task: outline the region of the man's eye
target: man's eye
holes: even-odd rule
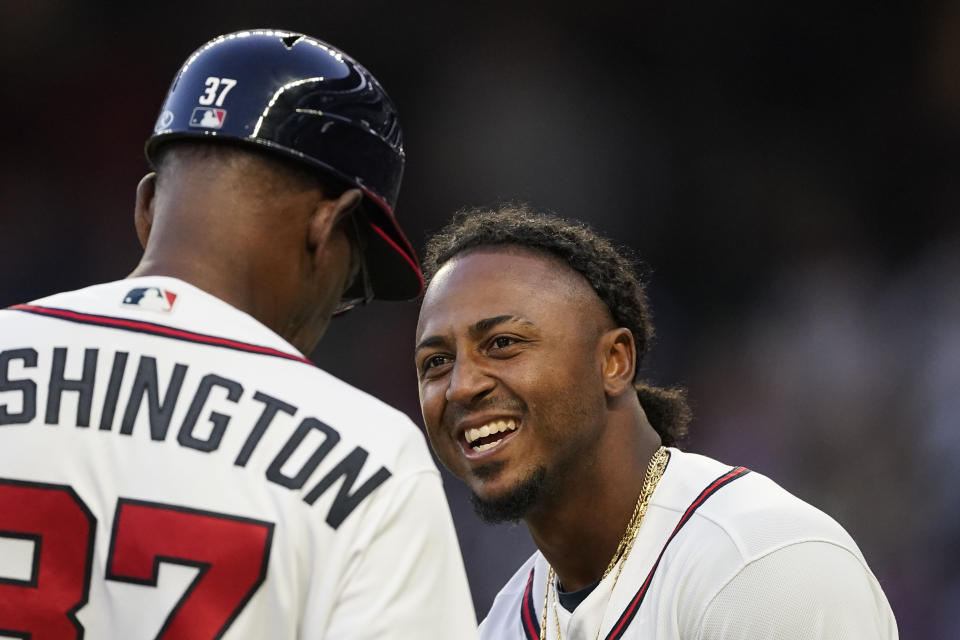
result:
[[[507,336],[498,336],[493,340],[492,344],[495,348],[502,349],[506,348],[519,341],[515,338]]]
[[[448,360],[447,356],[439,355],[434,355],[429,357],[424,361],[423,366],[423,370],[426,371],[432,368],[446,364]]]

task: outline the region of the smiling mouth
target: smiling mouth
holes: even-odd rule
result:
[[[518,423],[512,419],[505,420],[495,420],[478,427],[467,429],[464,433],[464,440],[467,448],[478,454],[492,449],[498,445],[507,437],[513,434],[518,429]]]

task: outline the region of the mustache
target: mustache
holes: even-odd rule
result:
[[[497,398],[485,397],[469,404],[451,403],[447,405],[448,423],[455,424],[474,414],[485,412],[522,413],[526,411],[526,404],[518,398]]]

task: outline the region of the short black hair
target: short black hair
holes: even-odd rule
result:
[[[164,168],[173,158],[197,160],[212,162],[226,162],[246,155],[251,156],[276,170],[277,174],[283,176],[281,187],[306,189],[320,187],[327,198],[338,198],[349,187],[343,181],[319,168],[271,150],[267,147],[227,140],[185,138],[172,140],[158,146],[149,159],[150,164],[160,180],[164,172]]]
[[[637,276],[635,264],[626,250],[617,248],[608,240],[583,223],[535,211],[523,204],[512,204],[493,209],[469,209],[458,212],[445,227],[428,239],[425,251],[423,269],[427,285],[444,264],[458,255],[479,247],[512,245],[541,252],[558,258],[582,275],[608,308],[616,324],[631,330],[636,346],[638,367],[648,352],[655,333],[643,280]],[[634,386],[649,420],[665,445],[674,445],[686,437],[692,414],[683,389],[658,387],[639,380]]]

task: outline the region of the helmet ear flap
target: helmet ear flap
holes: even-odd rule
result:
[[[270,30],[251,30],[218,36],[195,51],[179,70],[167,94],[152,134],[146,144],[146,155],[152,163],[165,142],[182,139],[229,141],[295,160],[345,186],[363,190],[367,243],[364,258],[370,284],[378,299],[412,299],[423,293],[423,281],[417,257],[394,215],[405,161],[400,125],[394,105],[379,83],[365,68],[337,48],[303,34]]]

